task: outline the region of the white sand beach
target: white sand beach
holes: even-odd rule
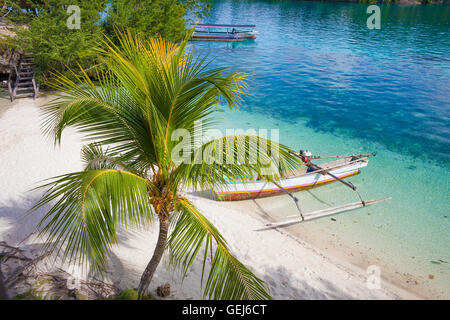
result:
[[[267,222],[246,203],[233,203],[219,202],[191,195],[187,195],[199,209],[223,234],[235,256],[268,284],[272,296],[276,299],[414,299],[418,296],[382,280],[380,289],[369,289],[366,283],[368,275],[366,271],[339,258],[317,249],[287,230],[277,230],[257,231]],[[61,174],[81,170],[80,151],[82,143],[80,135],[72,130],[68,130],[63,136],[61,147],[54,147],[52,141],[44,137],[40,127],[39,106],[50,99],[44,96],[34,101],[30,99],[19,99],[11,103],[2,99],[0,109],[0,212],[0,240],[11,245],[25,247],[30,255],[34,255],[41,242],[31,234],[36,230],[36,225],[45,212],[42,210],[26,217],[25,213],[39,198],[43,191],[29,191],[43,180]],[[140,276],[151,256],[156,242],[157,225],[140,230],[128,230],[121,233],[120,240],[111,255],[107,278],[123,289],[137,287]],[[172,292],[168,299],[202,299],[202,293],[200,285],[201,271],[201,261],[196,261],[183,282],[178,275],[171,274],[167,269],[168,260],[166,256],[154,275],[150,290],[154,293],[159,285],[169,281],[172,287]],[[77,265],[63,267],[75,277],[85,277]],[[55,264],[50,261],[43,261],[44,268],[54,268]]]

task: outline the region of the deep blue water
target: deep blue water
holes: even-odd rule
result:
[[[191,42],[194,49],[215,58],[211,66],[225,66],[251,75],[248,90],[240,111],[232,113],[225,112],[223,128],[276,128],[280,130],[280,141],[296,149],[308,149],[320,155],[379,152],[361,174],[350,179],[368,200],[392,196],[392,201],[338,216],[336,223],[324,218],[295,228],[299,232],[320,234],[322,239],[339,239],[355,252],[371,252],[377,259],[368,263],[382,264],[384,270],[410,275],[434,289],[439,297],[450,298],[450,199],[449,194],[450,170],[450,6],[405,6],[381,5],[381,30],[369,30],[366,26],[366,5],[360,4],[289,1],[241,1],[221,0],[213,2],[211,15],[202,22],[213,23],[256,24],[259,33],[256,40],[241,42]],[[298,196],[307,210],[357,201],[355,194],[338,183],[306,192],[299,192]],[[289,198],[282,196],[258,200],[259,206],[274,214],[283,216],[298,213]]]
[[[256,40],[236,43],[197,42],[194,47],[208,51],[215,57],[215,64],[251,73],[250,94],[245,100],[246,110],[262,113],[283,120],[307,119],[307,125],[316,130],[327,132],[341,131],[346,134],[382,144],[391,150],[405,152],[417,157],[424,157],[448,168],[450,149],[450,6],[381,6],[381,30],[369,30],[366,26],[366,5],[338,3],[275,1],[215,1],[211,14],[204,22],[215,23],[256,24],[259,33]]]

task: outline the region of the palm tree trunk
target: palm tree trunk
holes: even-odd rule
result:
[[[164,214],[159,215],[160,227],[159,235],[157,243],[153,255],[144,272],[141,277],[140,283],[138,289],[138,297],[141,298],[146,292],[150,284],[155,271],[160,262],[166,247],[168,231],[169,221],[168,215]]]

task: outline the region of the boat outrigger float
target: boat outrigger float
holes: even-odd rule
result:
[[[360,173],[360,169],[366,167],[371,156],[375,156],[375,154],[362,154],[342,156],[317,157],[311,156],[311,152],[302,150],[300,153],[291,153],[299,158],[305,163],[306,167],[300,167],[300,168],[285,174],[285,178],[277,182],[273,180],[271,181],[260,180],[257,176],[251,177],[245,180],[235,180],[227,184],[223,189],[214,191],[218,200],[240,200],[260,198],[284,193],[290,196],[294,201],[299,212],[294,218],[285,221],[267,224],[268,227],[274,227],[285,226],[325,216],[333,215],[342,212],[352,210],[386,201],[391,199],[391,197],[377,200],[363,200],[356,187],[350,182],[343,179]],[[337,181],[355,191],[360,201],[339,206],[311,212],[307,213],[303,213],[300,206],[299,200],[292,192],[308,189],[329,183]],[[338,159],[317,165],[312,163],[311,160],[318,159],[332,159],[330,158]]]

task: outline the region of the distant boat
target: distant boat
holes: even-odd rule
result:
[[[242,41],[250,39],[255,39],[257,32],[255,29],[256,25],[239,25],[217,24],[193,24],[192,27],[195,27],[195,30],[191,37],[191,40],[204,41]]]

